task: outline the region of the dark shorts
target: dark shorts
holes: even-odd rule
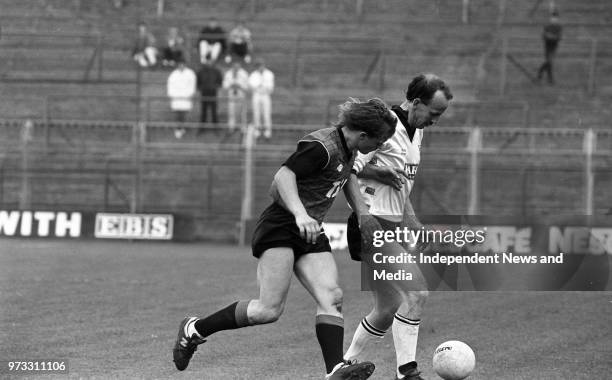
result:
[[[355,261],[362,261],[361,257],[362,251],[362,238],[357,215],[353,212],[349,217],[347,223],[347,239],[348,247],[351,258]],[[400,225],[400,223],[392,222],[375,216],[378,221],[381,225],[384,230],[393,230]]]
[[[252,250],[253,256],[260,258],[264,251],[273,248],[285,247],[293,249],[295,260],[304,255],[309,253],[324,252],[331,252],[329,241],[322,228],[317,240],[315,244],[309,244],[300,235],[299,230],[296,224],[294,215],[289,212],[276,203],[274,203],[264,210],[255,227],[252,239]]]

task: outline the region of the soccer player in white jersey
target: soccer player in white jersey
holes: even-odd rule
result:
[[[365,234],[364,219],[374,217],[383,229],[394,229],[398,226],[419,229],[423,226],[415,215],[409,197],[420,161],[420,148],[424,129],[434,125],[447,108],[453,96],[444,81],[432,74],[420,74],[413,78],[406,91],[406,99],[401,105],[392,107],[397,117],[396,132],[386,143],[373,153],[358,155],[353,167],[359,178],[361,193],[366,207],[353,207],[354,211],[349,220],[348,231],[349,249],[354,260],[361,261],[361,233]],[[397,379],[414,380],[422,380],[415,360],[418,332],[422,311],[428,295],[427,291],[410,291],[384,281],[375,281],[368,276],[375,304],[370,313],[364,317],[353,336],[352,342],[344,356],[345,361],[355,359],[364,349],[369,342],[382,338],[388,329],[392,327],[397,363]],[[358,230],[361,221],[363,231]],[[363,260],[369,265],[369,260]]]

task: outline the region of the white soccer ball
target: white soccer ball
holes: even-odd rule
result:
[[[466,344],[460,341],[448,341],[439,345],[434,352],[433,359],[433,369],[443,380],[461,380],[467,378],[475,368],[475,355],[472,349]]]

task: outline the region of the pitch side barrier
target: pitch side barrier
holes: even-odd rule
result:
[[[103,239],[110,240],[115,239],[136,240],[175,241],[193,241],[195,224],[192,216],[184,214],[148,213],[81,212],[77,211],[8,210],[0,210],[0,237],[33,238],[78,239]]]
[[[423,227],[418,229],[398,228],[391,230],[377,230],[362,238],[362,290],[369,290],[378,283],[385,282],[404,290],[527,291],[603,291],[612,290],[612,215],[596,216],[567,216],[532,218],[488,216],[422,216]],[[334,249],[347,248],[347,232],[345,223],[327,223],[325,229]]]

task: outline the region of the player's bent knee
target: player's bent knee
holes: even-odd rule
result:
[[[283,307],[275,307],[271,308],[267,308],[263,310],[260,316],[261,318],[261,323],[271,323],[275,322],[279,319],[282,314],[283,310]]]
[[[408,302],[414,304],[422,304],[426,302],[429,296],[429,291],[425,290],[421,291],[417,291],[409,292],[407,296]]]
[[[256,311],[250,318],[255,324],[264,324],[276,322],[282,314],[284,309],[284,304],[279,304],[275,305],[261,305]]]

